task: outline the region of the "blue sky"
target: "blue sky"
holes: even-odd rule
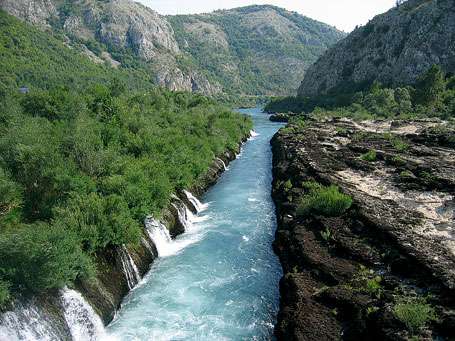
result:
[[[289,10],[295,11],[312,18],[329,24],[347,32],[353,30],[356,25],[363,25],[371,18],[377,14],[384,12],[395,5],[395,0],[136,0],[154,9],[162,14],[188,14],[209,12],[218,9],[224,9],[256,4],[270,4],[285,8]]]

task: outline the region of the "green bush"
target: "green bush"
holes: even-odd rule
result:
[[[368,162],[373,162],[377,160],[377,154],[375,150],[371,150],[366,153],[362,155],[361,154],[361,159]]]
[[[394,149],[400,152],[403,152],[409,149],[410,145],[405,142],[399,138],[392,138],[391,143]]]
[[[290,191],[293,187],[292,183],[290,179],[288,179],[283,185],[284,189],[286,192]]]
[[[10,294],[9,285],[8,283],[1,280],[0,281],[0,308],[2,308],[10,299]]]
[[[329,217],[334,217],[342,215],[345,211],[351,207],[352,203],[351,197],[345,194],[340,192],[338,187],[334,185],[328,186],[330,187],[323,186],[315,182],[304,183],[306,188],[307,188],[308,192],[302,199],[297,209],[297,214],[300,216],[317,215],[321,215]]]
[[[76,233],[63,229],[41,223],[23,227],[17,230],[3,232],[0,236],[0,281],[7,284],[3,288],[5,298],[5,288],[11,287],[13,291],[36,292],[53,288],[59,288],[81,276],[90,276],[94,273],[91,261],[87,255],[83,253],[79,245],[79,238]]]
[[[391,164],[392,164],[396,166],[402,166],[406,165],[406,161],[404,160],[399,156],[395,156],[390,160]]]
[[[404,299],[400,301],[394,306],[393,310],[395,315],[400,321],[404,323],[410,332],[414,334],[418,334],[422,328],[426,326],[430,322],[436,319],[435,309],[422,298],[414,298],[412,299]]]

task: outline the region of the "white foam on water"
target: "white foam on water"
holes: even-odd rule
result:
[[[134,288],[139,282],[141,279],[138,269],[127,249],[124,245],[119,249],[120,259],[121,261],[124,274],[127,281],[128,286],[130,290]]]
[[[58,333],[49,320],[44,314],[39,307],[31,303],[24,304],[20,302],[14,302],[14,310],[6,312],[0,315],[0,341],[45,341],[58,340],[62,338]]]
[[[197,199],[193,194],[188,191],[185,190],[183,191],[187,198],[193,205],[196,209],[198,213],[199,213],[207,209],[209,205],[208,204],[204,204]]]
[[[217,157],[217,161],[218,159],[223,166],[225,172],[226,171],[230,169],[226,166],[226,164],[222,159]]]
[[[146,230],[149,236],[154,243],[158,251],[159,257],[166,257],[177,254],[180,251],[189,245],[197,241],[197,238],[180,238],[172,241],[169,231],[166,226],[159,221],[150,217],[146,221]],[[190,222],[186,222],[187,226]]]
[[[61,292],[62,294],[61,298],[64,311],[64,316],[71,333],[72,339],[75,341],[89,341],[106,340],[107,338],[104,326],[100,318],[89,304],[85,300],[81,294],[74,290],[69,289],[65,287]]]

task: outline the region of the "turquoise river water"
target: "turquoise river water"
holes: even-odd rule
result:
[[[281,266],[272,249],[272,244],[276,227],[275,209],[271,197],[271,151],[269,143],[271,138],[281,125],[269,121],[267,116],[258,109],[240,110],[252,117],[255,124],[253,137],[244,145],[238,158],[230,164],[228,169],[202,199],[204,209],[192,219],[191,226],[184,235],[158,249],[163,257],[157,259],[144,279],[126,298],[114,321],[107,328],[108,337],[119,340],[271,340],[279,305],[279,280],[282,274]]]

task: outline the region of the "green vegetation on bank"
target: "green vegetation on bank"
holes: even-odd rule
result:
[[[444,119],[455,118],[455,76],[445,75],[439,66],[434,65],[420,77],[418,81],[412,86],[393,88],[387,88],[376,82],[367,87],[359,87],[347,92],[338,93],[334,91],[327,95],[312,98],[292,97],[274,99],[266,106],[265,110],[271,112],[290,112],[310,114],[316,117],[351,117],[355,119],[386,118],[438,117]],[[360,88],[365,90],[356,91]]]
[[[95,256],[112,247],[139,242],[144,218],[150,214],[159,216],[175,191],[196,184],[208,169],[215,157],[227,149],[234,149],[251,128],[250,120],[221,106],[211,99],[198,95],[154,89],[143,74],[131,73],[92,63],[45,33],[36,30],[0,12],[0,92],[0,306],[19,293],[35,293],[69,284],[77,278],[90,277],[96,272]],[[30,88],[27,94],[19,93],[19,87],[24,85]]]
[[[393,308],[393,311],[395,315],[407,328],[412,334],[416,335],[420,333],[421,329],[428,325],[428,323],[437,319],[436,313],[434,308],[423,298],[419,297],[413,298],[404,298],[397,302]]]
[[[336,217],[341,215],[352,206],[352,197],[340,192],[338,187],[334,185],[328,186],[324,186],[316,182],[307,182],[303,184],[307,192],[303,197],[297,209],[297,214],[300,216],[317,215],[321,215],[329,217]]]

